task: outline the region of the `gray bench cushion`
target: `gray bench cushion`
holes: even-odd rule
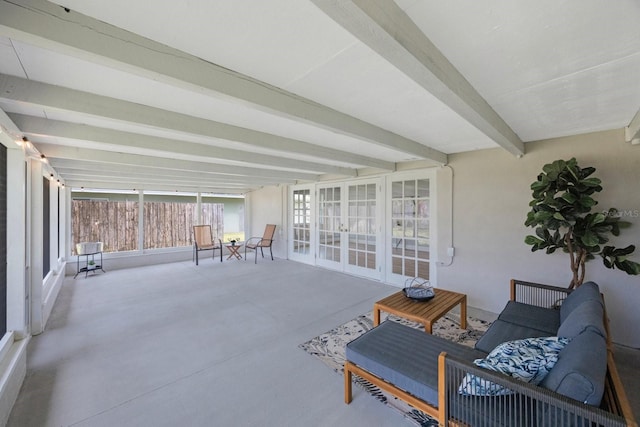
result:
[[[535,306],[514,301],[509,301],[498,317],[501,320],[518,325],[529,327],[535,325],[535,329],[548,332],[548,336],[555,336],[560,324],[560,310]]]
[[[402,389],[436,407],[438,403],[438,355],[443,351],[462,359],[472,361],[478,358],[484,358],[486,354],[462,345],[392,321],[386,321],[346,345],[346,359],[382,379]]]
[[[607,348],[605,339],[597,333],[591,330],[587,330],[571,340],[567,346],[560,352],[558,362],[539,385],[584,403],[596,406],[600,404],[604,390],[605,379],[607,367]]]
[[[478,341],[475,346],[476,349],[489,354],[495,347],[504,342],[528,338],[555,336],[556,334],[526,326],[519,325],[498,319],[491,325],[487,331]]]
[[[598,285],[593,282],[586,282],[570,293],[562,303],[560,309],[560,318],[561,324],[571,313],[571,312],[587,300],[593,300],[598,301],[601,305],[603,304]]]
[[[571,338],[576,336],[587,330],[592,330],[604,338],[606,334],[604,327],[604,310],[600,301],[592,300],[587,300],[574,309],[564,320],[558,329],[557,336]]]

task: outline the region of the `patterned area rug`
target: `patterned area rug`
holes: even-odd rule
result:
[[[345,359],[345,346],[349,342],[373,328],[373,316],[371,312],[354,319],[304,343],[298,346],[308,353],[315,356],[339,374],[343,375],[343,366]],[[447,315],[433,325],[433,334],[468,346],[473,347],[475,343],[489,327],[490,323],[468,316],[466,330],[459,328],[459,317],[454,315]],[[353,382],[378,400],[399,411],[416,425],[424,427],[437,425],[437,421],[361,378],[353,375]],[[423,326],[414,322],[382,312],[381,317],[381,322],[387,319],[419,329],[425,330]]]

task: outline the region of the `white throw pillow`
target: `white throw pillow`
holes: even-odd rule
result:
[[[520,380],[536,385],[540,383],[557,362],[559,353],[570,340],[566,338],[554,337],[543,337],[539,338],[527,338],[520,340],[511,341],[500,344],[483,359],[476,359],[473,363],[482,368],[504,373]],[[459,393],[463,395],[494,396],[512,393],[512,391],[492,382],[472,374],[466,374],[459,388]]]

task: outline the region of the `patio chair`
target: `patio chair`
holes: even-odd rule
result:
[[[201,251],[212,250],[212,259],[215,259],[215,250],[220,249],[220,260],[222,263],[222,244],[220,239],[214,239],[212,232],[211,225],[197,225],[193,227],[194,242],[193,255],[197,266],[199,260],[198,253]]]
[[[272,224],[267,224],[265,228],[264,235],[261,237],[253,237],[247,240],[245,244],[245,260],[247,259],[246,254],[248,249],[253,249],[255,252],[255,259],[254,263],[258,264],[257,263],[257,250],[259,247],[263,258],[264,258],[263,248],[269,248],[272,260],[273,260],[272,245],[273,241],[273,237],[275,233],[276,225]]]

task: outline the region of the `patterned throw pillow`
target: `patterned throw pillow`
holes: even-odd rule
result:
[[[555,337],[542,337],[540,338],[529,338],[506,342],[499,345],[484,359],[476,359],[473,363],[482,368],[504,373],[520,380],[536,385],[540,383],[557,362],[559,353],[568,343],[570,339]],[[494,396],[508,394],[512,391],[494,383],[471,374],[466,374],[458,390],[461,395]]]

